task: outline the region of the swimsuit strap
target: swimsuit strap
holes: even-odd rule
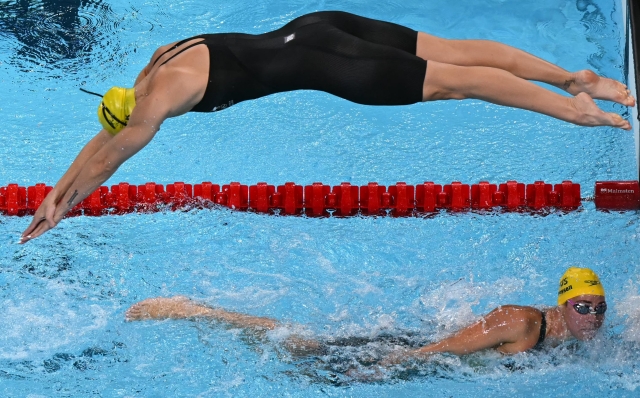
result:
[[[177,48],[183,44],[191,40],[197,39],[201,39],[197,37],[194,37],[180,41],[160,55],[154,62],[152,66],[154,66],[160,58],[169,52]],[[198,41],[187,46],[171,56],[171,57],[164,61],[160,66],[164,65],[165,64],[178,55],[192,47],[196,46],[196,45],[204,43],[204,39],[200,41]]]
[[[545,312],[541,310],[541,321],[539,337],[535,347],[537,347],[541,346],[545,339],[546,335],[546,321]]]

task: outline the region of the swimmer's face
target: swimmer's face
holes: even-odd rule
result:
[[[600,304],[605,302],[605,297],[597,295],[583,295],[572,298],[563,308],[563,313],[566,324],[570,332],[576,339],[583,340],[589,340],[593,338],[603,323],[605,318],[605,314],[596,314],[588,313],[583,315],[577,312],[573,305],[578,304],[583,304],[593,309]]]

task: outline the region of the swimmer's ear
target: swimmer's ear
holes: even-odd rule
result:
[[[78,88],[82,91],[86,93],[91,94],[97,96],[101,98],[103,97],[103,95],[93,92],[86,90],[82,88]]]

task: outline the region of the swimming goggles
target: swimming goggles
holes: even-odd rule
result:
[[[595,308],[583,303],[577,303],[570,301],[572,300],[567,300],[568,303],[573,306],[576,312],[582,315],[592,314],[597,315],[601,315],[605,313],[607,309],[607,305],[605,301],[595,306]]]

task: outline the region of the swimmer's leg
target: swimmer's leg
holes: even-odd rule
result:
[[[230,326],[243,329],[256,334],[262,334],[267,331],[275,329],[280,323],[270,318],[253,316],[236,312],[232,312],[219,308],[212,308],[195,302],[183,296],[175,296],[170,298],[159,297],[144,300],[133,305],[126,311],[125,316],[126,321],[173,319],[210,319],[225,323]],[[282,346],[294,356],[303,356],[317,354],[322,351],[322,344],[316,340],[304,338],[293,334],[283,341]]]
[[[520,108],[548,115],[565,121],[584,126],[611,126],[631,130],[631,124],[619,115],[602,111],[588,94],[580,93],[573,97],[566,97],[546,89],[501,69],[488,67],[465,67],[430,61],[428,65],[423,87],[423,101],[436,100],[475,98],[501,105]]]
[[[612,79],[601,77],[589,70],[584,70],[571,73],[553,64],[524,51],[501,43],[487,40],[453,40],[445,39],[419,32],[417,42],[416,55],[424,59],[444,63],[461,66],[482,66],[496,68],[505,70],[520,78],[548,83],[564,90],[573,95],[583,92],[588,94],[593,98],[613,101],[628,106],[635,106],[635,100],[625,85]]]

